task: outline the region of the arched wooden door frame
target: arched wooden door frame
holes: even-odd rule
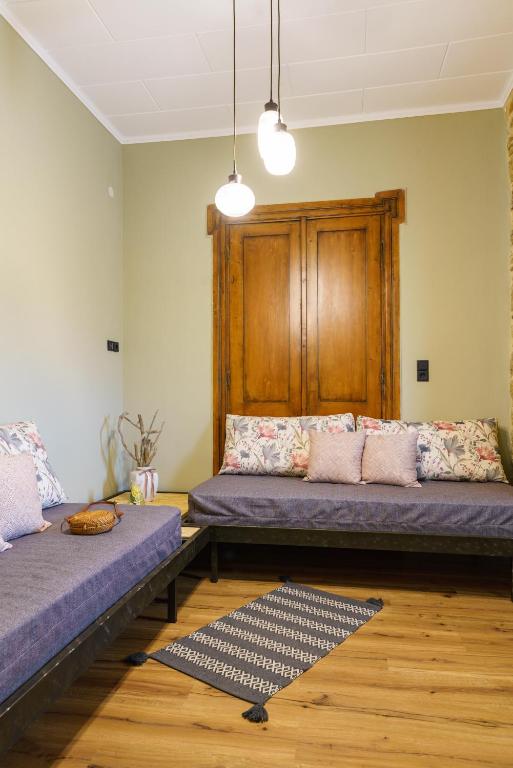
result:
[[[299,221],[304,228],[308,220],[329,217],[379,215],[381,224],[381,266],[383,279],[382,326],[384,358],[382,372],[382,418],[400,418],[400,360],[399,281],[399,225],[405,221],[405,190],[399,189],[375,193],[373,198],[267,205],[257,205],[247,216],[237,219],[230,219],[221,215],[213,204],[207,207],[207,231],[213,238],[213,472],[217,473],[222,462],[225,433],[225,419],[229,404],[230,373],[227,363],[227,297],[226,282],[228,278],[229,242],[229,228],[232,224],[289,221]],[[305,310],[306,283],[304,285],[303,310]],[[302,248],[306,249],[305,237]]]

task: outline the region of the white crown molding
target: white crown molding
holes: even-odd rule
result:
[[[77,85],[62,69],[51,56],[35,39],[21,23],[11,11],[4,0],[0,0],[0,14],[13,28],[27,44],[42,60],[49,68],[66,86],[73,94],[91,113],[112,136],[120,143],[124,143],[124,137],[117,130],[106,116],[99,112],[93,103],[85,96]]]
[[[462,104],[461,103],[448,105],[428,107],[420,109],[409,109],[369,113],[360,113],[349,115],[320,118],[313,120],[295,121],[287,120],[289,129],[297,129],[338,125],[436,115],[451,114],[462,112],[479,111],[504,107],[503,99],[485,102]],[[201,139],[226,136],[231,136],[231,128],[226,129],[210,130],[179,133],[166,133],[150,136],[126,137],[120,142],[126,145],[134,144]],[[237,134],[256,134],[256,126],[243,126],[237,128]]]
[[[511,77],[506,86],[505,89],[503,96],[503,106],[505,106],[508,98],[510,94],[513,90],[513,73],[512,71]]]

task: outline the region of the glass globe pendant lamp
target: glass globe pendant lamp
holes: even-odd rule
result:
[[[251,211],[255,204],[255,197],[253,192],[250,187],[242,183],[242,176],[238,173],[236,159],[236,9],[235,4],[236,0],[232,0],[233,24],[233,171],[228,177],[228,182],[219,188],[215,196],[215,205],[224,216],[236,218],[243,216]]]
[[[220,212],[229,217],[240,217],[246,215],[255,206],[255,196],[251,188],[241,182],[242,176],[235,172],[228,176],[228,182],[219,188],[215,196],[215,202],[216,206]]]

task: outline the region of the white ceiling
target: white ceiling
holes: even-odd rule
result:
[[[513,0],[282,0],[282,111],[289,127],[327,124],[502,106],[513,84]],[[115,136],[124,143],[228,134],[231,129],[231,0],[0,0],[0,12]],[[238,122],[240,131],[253,131],[268,94],[269,29],[268,24],[269,0],[238,0]]]

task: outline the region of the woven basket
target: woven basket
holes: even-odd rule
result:
[[[114,509],[107,509],[103,508],[91,509],[89,504],[86,508],[75,514],[65,518],[61,526],[61,531],[63,526],[67,523],[69,527],[69,533],[76,535],[96,535],[110,531],[120,520],[123,515],[122,511],[118,510],[116,502],[101,502],[112,504]]]

